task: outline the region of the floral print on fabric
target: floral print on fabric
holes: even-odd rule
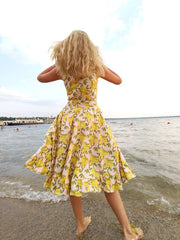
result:
[[[110,129],[102,115],[101,111],[97,105],[96,101],[97,93],[97,85],[98,79],[95,74],[84,79],[75,79],[69,75],[64,81],[68,97],[68,102],[61,112],[57,116],[53,123],[46,134],[44,143],[39,149],[24,165],[28,169],[37,173],[46,175],[46,180],[43,186],[49,188],[54,194],[81,196],[82,193],[91,192],[99,192],[103,191],[108,192],[112,192],[116,190],[122,189],[122,184],[135,177],[135,175],[124,158],[118,146]]]

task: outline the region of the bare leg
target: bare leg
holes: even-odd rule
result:
[[[79,236],[85,231],[91,221],[91,217],[84,217],[82,207],[82,202],[81,197],[71,196],[70,195],[70,200],[72,205],[73,211],[76,218],[77,224],[77,228],[76,235]]]
[[[105,194],[106,198],[111,207],[120,223],[123,229],[125,240],[132,240],[139,239],[141,234],[142,236],[143,234],[143,233],[141,229],[137,229],[137,230],[139,234],[134,233],[131,228],[126,212],[122,201],[120,195],[118,191],[114,191],[116,192],[108,193],[105,192]]]

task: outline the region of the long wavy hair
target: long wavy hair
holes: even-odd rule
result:
[[[75,78],[83,78],[95,73],[100,76],[104,76],[104,71],[102,58],[101,58],[97,47],[93,44],[88,35],[84,31],[76,30],[71,33],[67,38],[62,41],[57,42],[49,48],[52,49],[51,58],[53,60],[55,60],[55,64],[57,69],[57,71],[64,79],[67,75],[71,75]]]

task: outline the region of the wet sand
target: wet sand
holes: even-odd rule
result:
[[[69,200],[56,203],[28,202],[24,200],[1,198],[0,201],[0,240],[51,240],[55,239],[58,240],[69,240],[78,239],[75,235],[76,228],[76,224],[71,205]],[[146,202],[143,202],[140,195],[133,196],[123,191],[121,194],[130,222],[137,226],[140,226],[144,231],[145,235],[144,240],[180,240],[180,215],[166,213],[159,210],[153,206],[148,206]],[[82,239],[87,240],[112,240],[123,239],[123,235],[120,230],[121,228],[117,220],[105,199],[104,195],[101,193],[99,194],[90,194],[82,199],[83,203],[84,215],[88,216],[92,215],[92,221],[85,233]]]

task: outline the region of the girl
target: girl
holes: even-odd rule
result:
[[[131,227],[127,216],[118,190],[122,189],[122,183],[135,177],[135,175],[127,163],[118,147],[113,135],[101,113],[96,101],[98,76],[114,84],[121,84],[122,80],[117,74],[104,65],[97,48],[91,41],[86,33],[82,31],[74,31],[64,40],[56,43],[52,48],[51,60],[55,60],[55,64],[42,72],[37,77],[39,81],[45,83],[57,80],[63,80],[66,88],[68,99],[68,103],[58,115],[46,134],[44,144],[25,164],[26,168],[37,173],[46,175],[46,179],[44,187],[50,188],[53,194],[69,195],[72,206],[77,222],[77,230],[76,235],[79,236],[84,232],[91,221],[91,217],[84,217],[82,210],[81,194],[88,192],[104,192],[108,202],[112,208],[122,226],[125,240],[139,239],[144,235],[140,228],[133,228]]]

